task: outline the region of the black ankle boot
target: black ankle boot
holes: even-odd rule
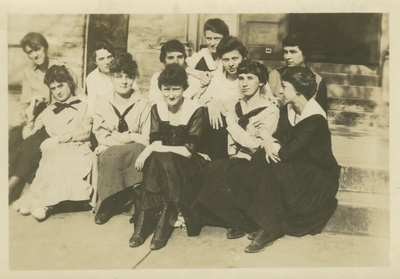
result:
[[[152,216],[151,215],[148,211],[141,211],[139,215],[133,220],[134,226],[134,232],[129,241],[129,246],[132,247],[137,247],[141,246],[144,242],[153,232],[155,228],[156,222],[157,219]]]
[[[165,204],[161,212],[154,235],[151,241],[150,249],[155,250],[161,249],[161,248],[165,247],[174,229],[174,227],[169,224],[169,221],[171,214],[176,213],[174,209],[176,209],[174,205],[175,204],[170,203],[169,204]]]

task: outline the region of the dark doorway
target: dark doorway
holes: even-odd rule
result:
[[[382,14],[349,13],[347,14],[289,14],[289,33],[302,32],[309,38],[312,54],[308,61],[333,63],[356,64],[372,65],[379,64],[381,27]]]

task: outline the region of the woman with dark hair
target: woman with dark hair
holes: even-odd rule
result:
[[[34,120],[51,102],[51,95],[48,86],[43,82],[46,71],[53,65],[62,65],[66,67],[75,84],[78,84],[78,80],[75,74],[69,69],[65,63],[48,57],[48,42],[42,34],[32,32],[25,35],[21,41],[21,47],[33,64],[24,70],[24,78],[22,84],[22,89],[19,107],[20,125],[12,129],[9,134],[9,197],[11,202],[18,197],[23,187],[26,182],[31,182],[41,159],[40,145],[45,139],[49,137],[44,127],[28,138],[22,134],[23,126],[31,124]],[[76,87],[75,94],[84,97],[81,87]]]
[[[217,53],[221,60],[223,71],[216,72],[211,82],[205,92],[196,96],[195,100],[206,107],[210,124],[206,132],[206,145],[208,149],[207,153],[210,155],[211,159],[228,158],[227,145],[228,132],[226,130],[225,116],[228,111],[234,111],[234,105],[238,102],[242,95],[239,87],[237,70],[238,66],[247,55],[247,48],[236,38],[231,36],[227,36],[222,39],[217,48]]]
[[[98,200],[95,209],[95,223],[100,225],[106,223],[112,216],[125,212],[132,214],[133,202],[135,198],[134,187],[138,186],[142,179],[142,173],[136,170],[134,163],[141,152],[148,145],[150,125],[150,104],[146,98],[132,88],[134,81],[139,75],[138,66],[129,53],[122,53],[110,63],[110,74],[114,92],[110,94],[106,94],[98,98],[94,110],[94,124],[93,131],[99,144],[94,153],[99,154],[98,167]]]
[[[281,108],[278,129],[274,135],[263,140],[262,145],[264,150],[259,150],[251,160],[247,173],[243,176],[236,204],[236,208],[240,210],[250,219],[256,231],[248,236],[252,241],[244,250],[250,253],[261,252],[275,240],[281,238],[286,234],[299,237],[308,234],[314,235],[321,232],[337,207],[337,200],[334,195],[338,192],[340,168],[333,155],[331,145],[331,137],[326,118],[326,114],[319,104],[313,99],[317,86],[315,74],[305,67],[299,66],[294,66],[286,69],[282,76],[282,94],[287,105]]]
[[[24,215],[30,214],[41,222],[49,216],[49,208],[63,201],[89,201],[93,193],[89,180],[92,168],[93,154],[90,149],[89,138],[92,126],[92,119],[88,111],[86,102],[82,102],[75,94],[76,86],[72,76],[64,66],[53,65],[46,72],[44,82],[51,91],[54,102],[43,111],[32,125],[25,126],[24,133],[31,134],[44,127],[50,137],[42,142],[40,146],[42,157],[35,177],[27,193],[14,203],[14,208]]]
[[[290,34],[284,38],[283,43],[283,53],[286,66],[271,71],[270,76],[270,84],[273,94],[281,99],[284,96],[280,96],[281,80],[281,76],[284,71],[289,67],[298,66],[306,67],[305,61],[310,57],[311,53],[309,48],[309,44],[306,38],[303,33],[296,33]],[[313,97],[319,104],[323,108],[326,113],[327,111],[327,87],[324,79],[320,76],[314,72],[316,79],[317,85],[317,89]]]
[[[268,80],[268,72],[265,66],[255,61],[248,59],[240,63],[237,69],[237,73],[239,78],[239,86],[243,95],[240,101],[236,104],[234,112],[228,112],[226,119],[227,127],[229,134],[229,143],[228,148],[229,158],[215,160],[205,166],[203,173],[203,185],[198,200],[211,212],[218,216],[221,220],[218,221],[210,215],[205,212],[204,213],[217,223],[229,228],[227,235],[228,240],[244,236],[246,232],[252,232],[256,229],[252,221],[241,211],[236,208],[236,203],[243,197],[239,193],[245,175],[251,166],[251,161],[254,154],[261,148],[261,144],[264,139],[270,138],[275,131],[277,127],[279,115],[279,110],[267,97],[260,89]],[[258,177],[251,177],[249,183],[256,180]]]
[[[198,52],[194,54],[186,59],[188,66],[187,70],[188,74],[192,75],[201,81],[201,86],[206,87],[210,82],[213,76],[213,72],[220,67],[220,58],[217,54],[217,47],[219,43],[223,37],[229,36],[229,29],[225,22],[218,18],[212,18],[205,22],[203,30],[206,41],[207,48],[203,48]]]
[[[161,48],[159,60],[165,66],[169,64],[177,64],[185,69],[187,67],[185,60],[187,56],[184,45],[180,41],[176,40],[171,40],[163,44]],[[152,77],[150,82],[150,86],[148,98],[153,103],[164,97],[161,91],[158,86],[158,79],[161,72],[156,72]],[[184,91],[183,96],[186,98],[192,99],[197,93],[200,87],[200,83],[199,80],[189,75],[188,80],[189,87]]]
[[[103,39],[95,41],[95,42],[92,48],[92,63],[98,66],[86,77],[86,84],[88,99],[88,103],[90,112],[93,113],[95,104],[98,97],[102,96],[106,94],[112,94],[114,88],[110,78],[110,62],[114,59],[115,55],[114,48],[111,42],[107,39]],[[133,87],[136,91],[140,91],[135,81]]]
[[[132,219],[135,227],[134,232],[129,241],[130,247],[137,247],[143,244],[147,237],[155,231],[149,247],[153,250],[160,249],[166,245],[176,225],[186,228],[188,236],[194,236],[199,234],[201,229],[201,223],[197,201],[197,195],[200,189],[200,175],[202,167],[206,161],[198,152],[198,147],[205,122],[204,108],[195,102],[183,97],[183,93],[188,86],[187,75],[184,69],[176,64],[170,64],[161,72],[158,83],[164,98],[152,106],[151,113],[150,145],[140,154],[135,164],[138,170],[143,170],[143,179],[141,185],[141,189],[138,212],[138,216]]]

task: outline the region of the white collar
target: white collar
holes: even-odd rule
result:
[[[260,89],[258,89],[258,90],[248,102],[244,102],[243,97],[240,101],[243,113],[244,114],[245,114],[254,109],[271,105],[271,103],[267,97],[263,94],[260,93]]]
[[[324,110],[321,107],[315,100],[315,99],[311,98],[307,103],[301,115],[296,114],[292,104],[288,104],[288,119],[292,126],[294,126],[300,122],[301,121],[313,115],[322,115],[326,120],[326,114]]]
[[[184,100],[182,105],[182,109],[178,125],[186,125],[193,114],[200,106],[198,103],[184,97]],[[157,110],[161,120],[164,121],[168,121],[169,123],[169,116],[168,105],[164,99],[164,97],[156,102]]]

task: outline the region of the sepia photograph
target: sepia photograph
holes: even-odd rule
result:
[[[4,193],[4,278],[178,278],[182,277],[209,278],[400,278],[391,271],[400,255],[398,226],[399,192],[392,138],[398,138],[392,119],[399,113],[390,84],[398,78],[398,50],[390,64],[395,32],[391,10],[329,10],[269,8],[257,9],[262,0],[248,10],[235,2],[224,9],[221,3],[187,10],[177,0],[167,9],[135,8],[124,9],[121,1],[117,1],[119,8],[107,12],[102,9],[50,9],[45,12],[11,9],[4,16],[4,57],[8,63],[3,72],[7,95],[1,99],[4,112],[2,149],[5,154],[2,173],[8,180],[8,193]],[[97,1],[97,6],[108,1]]]

